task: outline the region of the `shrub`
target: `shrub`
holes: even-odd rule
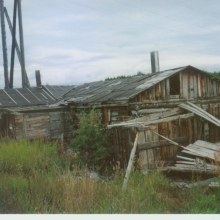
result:
[[[102,171],[110,165],[113,159],[112,154],[113,154],[112,143],[112,132],[105,129],[102,120],[100,113],[96,110],[92,109],[88,114],[84,111],[76,115],[79,121],[78,129],[72,131],[73,135],[73,138],[70,143],[70,146],[78,156],[78,161],[82,164],[87,164],[88,167],[93,168],[101,167]]]

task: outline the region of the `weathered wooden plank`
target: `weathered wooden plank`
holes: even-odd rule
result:
[[[186,172],[194,172],[198,173],[211,174],[216,174],[216,172],[214,171],[195,169],[187,168],[173,167],[168,167],[167,169],[171,171]]]
[[[213,80],[211,79],[210,78],[209,82],[210,96],[211,97],[215,96],[214,95],[213,84]]]
[[[187,119],[188,125],[188,130],[189,138],[189,142],[190,144],[193,143],[193,132],[192,123],[192,119],[190,118]]]
[[[213,120],[210,115],[209,117],[208,115],[203,113],[202,110],[201,108],[201,110],[197,110],[197,109],[190,106],[189,105],[181,104],[180,107],[185,109],[191,112],[192,112],[197,115],[216,125],[219,126],[220,126],[220,123],[216,122],[216,120]]]
[[[168,122],[168,126],[169,134],[168,136],[170,140],[171,139],[175,137],[175,130],[173,128],[173,122],[175,121],[172,121]],[[169,149],[170,151],[170,157],[173,158],[174,156],[174,145],[171,145]],[[166,145],[169,146],[169,145],[170,144]]]
[[[197,76],[195,73],[193,76],[193,85],[194,89],[193,87],[194,94],[194,98],[197,99],[198,97],[198,87],[197,80]]]
[[[152,86],[152,90],[151,88],[152,92],[152,100],[153,100],[157,99],[155,97],[155,86]]]
[[[148,169],[149,167],[148,162],[148,158],[147,151],[145,150],[143,151],[139,151],[139,161],[140,169],[143,170]],[[139,145],[145,143],[145,136],[144,132],[140,132],[139,135],[137,144]]]
[[[158,100],[160,99],[160,90],[159,86],[160,88],[160,83],[159,83],[155,85],[155,99]]]
[[[198,73],[197,78],[198,92],[198,96],[199,98],[202,97],[202,93],[201,82],[201,75],[199,74]]]
[[[128,180],[130,175],[131,169],[133,164],[136,151],[137,148],[138,138],[139,133],[136,134],[136,138],[135,140],[133,149],[132,149],[128,165],[124,181],[122,191],[124,191],[126,189]]]
[[[179,74],[180,88],[180,98],[183,98],[183,75],[181,71]]]
[[[48,120],[48,122],[44,122],[33,124],[26,124],[26,129],[34,128],[43,127],[51,124],[50,123]]]
[[[190,98],[195,98],[194,95],[194,90],[196,90],[196,88],[194,88],[194,76],[191,72],[190,74]]]
[[[172,143],[167,141],[162,141],[161,139],[161,142],[156,141],[152,141],[140,144],[138,144],[139,151],[150,149],[157,148],[161,147],[168,146],[172,145]],[[184,142],[187,142],[188,141],[188,137],[174,137],[176,138],[171,138],[169,139],[180,144]]]
[[[217,83],[217,93],[219,97],[220,95],[220,83],[218,81]]]
[[[188,73],[184,72],[182,76],[183,78],[183,97],[184,99],[188,99],[189,97],[188,88],[189,90],[188,79]]]
[[[162,100],[165,100],[166,98],[166,84],[165,80],[163,80],[161,86],[161,91],[162,95],[161,93],[162,97]]]
[[[50,118],[48,117],[50,116],[40,116],[42,117],[28,118],[27,116],[26,121],[27,123],[30,122],[32,123],[40,121],[44,121],[48,120],[48,122]]]
[[[108,110],[107,108],[104,108],[103,113],[104,119],[105,127],[106,129],[109,123]]]
[[[197,120],[198,120],[196,115],[193,119],[193,131],[194,135],[193,138],[194,136],[194,141],[198,140],[198,128],[197,123],[198,125]]]
[[[166,80],[166,100],[169,100],[170,98],[170,80],[168,77]]]
[[[154,167],[154,156],[153,149],[147,149],[148,163],[148,167],[149,169],[153,169]],[[147,131],[145,131],[145,142],[148,142],[153,140],[153,136],[151,131],[149,130]]]
[[[206,97],[206,87],[205,83],[206,79],[205,81],[205,76],[203,76],[205,75],[201,76],[201,80],[202,90],[202,97]]]
[[[190,161],[195,162],[195,159],[190,158],[183,156],[176,155],[178,156],[175,156],[179,159]]]
[[[161,119],[149,121],[145,122],[146,121],[140,122],[142,121],[137,121],[126,123],[122,123],[110,125],[108,125],[108,129],[110,129],[114,127],[131,126],[139,128],[142,128],[143,130],[143,126],[152,125],[160,123],[167,122],[179,119],[181,118],[184,119],[192,117],[194,117],[194,113],[188,113],[190,114],[185,114],[169,117]]]
[[[200,140],[197,141],[193,144],[196,145],[197,145],[204,148],[210,149],[214,151],[216,151],[220,150],[220,146],[217,144],[215,144],[208,142]]]
[[[206,87],[206,91],[205,94],[206,92],[206,97],[209,97],[209,77],[205,76],[205,82],[206,86],[205,89]]]
[[[213,80],[213,95],[216,96],[217,96],[217,89],[216,80]]]
[[[146,109],[140,110],[136,113],[138,113],[138,115],[151,114],[160,112],[164,112],[170,110],[167,108],[154,108],[152,109]]]
[[[23,117],[23,135],[26,140],[27,136],[26,125],[26,122],[27,118],[26,120],[27,116],[25,114]]]
[[[187,104],[188,104],[194,108],[198,110],[205,115],[209,117],[218,123],[220,123],[220,120],[217,118],[211,115],[213,115],[213,112],[209,114],[209,113],[196,105],[190,102],[187,102]]]

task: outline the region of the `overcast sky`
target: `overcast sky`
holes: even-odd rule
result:
[[[92,81],[103,80],[107,77],[112,77],[120,75],[132,75],[140,71],[146,73],[151,73],[150,51],[158,50],[160,58],[160,69],[164,70],[189,65],[208,71],[220,71],[220,45],[219,41],[220,35],[220,0],[214,0],[101,0],[22,0],[22,5],[26,66],[31,85],[35,87],[35,70],[41,70],[42,84],[59,85],[74,85]],[[15,80],[15,87],[21,87],[21,70],[16,57]],[[2,44],[0,44],[0,87],[4,88],[3,60],[2,55]],[[8,59],[10,64],[11,43],[12,39],[7,25],[6,24],[8,51]],[[4,0],[12,21],[13,7],[13,0]]]

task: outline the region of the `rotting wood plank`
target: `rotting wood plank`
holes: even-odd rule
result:
[[[147,153],[148,167],[149,169],[153,169],[154,167],[154,158],[153,149],[147,149]],[[151,131],[148,130],[144,132],[145,134],[145,142],[152,141],[153,137],[151,136],[153,136]]]
[[[202,97],[206,97],[206,89],[205,80],[205,76],[203,76],[205,75],[201,76],[201,80],[202,90]]]
[[[217,96],[217,87],[215,79],[213,82],[213,95],[216,96]]]
[[[182,76],[183,78],[183,97],[184,99],[188,99],[189,98],[188,91],[188,75],[185,71]]]
[[[181,75],[183,75],[181,71],[179,74],[180,88],[180,98],[183,98],[183,76]]]
[[[220,123],[220,120],[213,116],[212,117],[213,112],[212,115],[210,112],[210,114],[201,108],[196,105],[192,103],[187,101],[187,105],[188,104],[195,108],[196,109],[197,109],[207,116],[214,120],[218,123]]]
[[[195,159],[190,158],[183,156],[176,155],[178,156],[175,156],[179,159],[190,161],[195,162]]]
[[[198,120],[196,115],[193,119],[193,132],[194,134],[193,138],[194,136],[194,141],[198,140],[198,131],[197,120]]]
[[[155,85],[151,87],[153,88],[151,89],[152,91],[152,100],[155,100]]]
[[[180,108],[178,106],[177,108],[173,108],[173,109],[162,112],[160,112],[152,114],[139,118],[132,120],[129,121],[129,123],[138,122],[145,121],[149,121],[156,120],[162,118],[163,118],[174,115],[179,114],[184,112],[185,111]]]
[[[192,123],[192,119],[190,118],[187,119],[188,125],[188,129],[189,139],[189,143],[192,144],[193,142],[193,134]]]
[[[186,172],[194,172],[198,173],[211,174],[216,174],[216,171],[203,170],[197,169],[192,169],[190,168],[186,169],[188,168],[173,167],[168,167],[167,169],[170,171]]]
[[[188,147],[198,150],[200,153],[201,151],[205,153],[211,154],[215,155],[213,154],[217,152],[216,151],[209,148],[208,148],[201,146],[193,144],[191,144],[187,146],[188,149]]]
[[[134,146],[131,152],[131,153],[127,169],[123,185],[122,190],[122,191],[126,190],[128,179],[129,181],[129,178],[131,170],[133,164],[136,151],[137,147],[139,132],[137,132],[136,137],[134,144]]]
[[[198,72],[197,78],[198,92],[198,96],[199,98],[202,97],[201,83],[201,76]]]
[[[162,100],[165,100],[166,98],[166,84],[165,80],[163,80],[161,86],[161,90]]]
[[[198,88],[197,81],[197,76],[195,73],[193,76],[193,82],[194,86],[193,84],[194,88],[194,98],[197,99],[198,97],[198,90],[197,86]]]
[[[166,80],[166,100],[169,100],[170,98],[170,80],[168,77]]]
[[[150,121],[144,122],[136,121],[138,122],[126,123],[122,123],[118,124],[108,125],[108,129],[110,129],[114,127],[131,126],[136,127],[140,129],[146,128],[144,126],[157,124],[160,123],[167,122],[175,120],[182,118],[182,119],[186,119],[192,117],[194,117],[194,113],[188,113],[190,114],[186,114],[174,116],[161,119]]]
[[[195,98],[194,95],[194,90],[197,88],[194,88],[194,76],[191,72],[190,75],[190,98]]]
[[[159,87],[160,83],[159,83],[155,85],[155,99],[158,100],[160,99],[160,92]]]
[[[190,106],[184,104],[180,104],[182,105],[179,105],[180,107],[185,109],[191,112],[192,112],[197,115],[216,125],[219,126],[220,126],[220,123],[217,123],[215,119],[214,121],[213,118],[209,115],[205,114],[200,110],[198,110]]]
[[[139,162],[140,168],[141,170],[145,170],[149,168],[148,162],[148,158],[147,151],[145,150],[143,151],[139,151]],[[140,132],[139,135],[137,144],[140,145],[145,143],[145,136],[144,132]]]
[[[173,144],[167,141],[163,141],[159,142],[155,141],[149,141],[151,142],[141,143],[143,144],[138,144],[139,151],[155,148],[163,147],[166,146],[173,145]],[[188,141],[188,137],[177,137],[169,139],[171,140],[178,143],[183,143]]]
[[[205,170],[203,171],[208,170],[217,171],[216,167],[211,165],[206,164],[206,169],[204,169],[204,167],[199,168],[199,167],[196,166],[196,163],[195,165],[191,164],[192,165],[188,164],[183,164],[177,163],[179,164],[175,164],[174,166],[180,168],[189,168],[194,169]]]

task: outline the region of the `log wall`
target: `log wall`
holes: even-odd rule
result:
[[[60,139],[61,134],[64,134],[64,137],[68,137],[70,132],[70,123],[68,122],[63,123],[63,116],[64,112],[58,111],[56,112],[48,112],[32,113],[34,112],[25,113],[18,115],[10,115],[8,114],[3,116],[4,125],[6,125],[5,128],[9,128],[5,130],[4,129],[4,133],[9,136],[18,140],[22,138],[29,139],[29,140],[37,138]],[[8,123],[7,127],[6,123]]]

